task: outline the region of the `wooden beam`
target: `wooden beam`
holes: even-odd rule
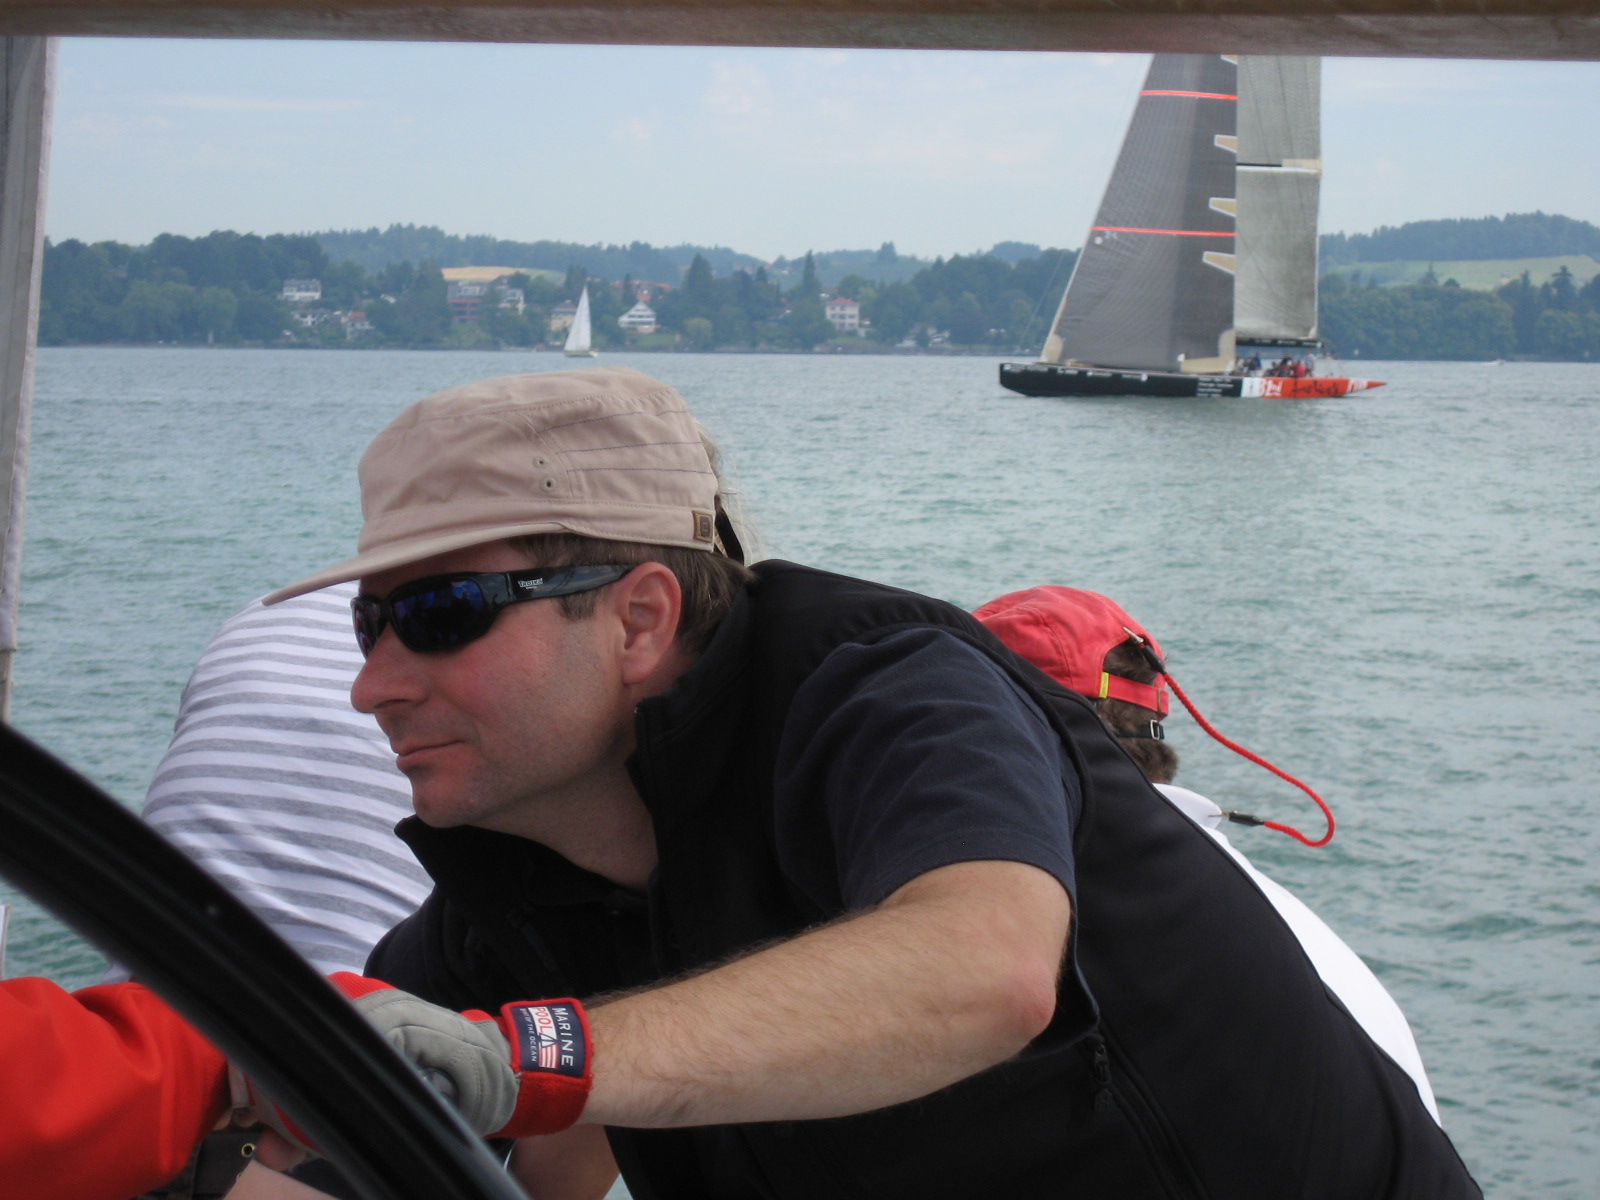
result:
[[[1600,0],[651,0],[483,0],[410,2],[387,0],[0,0],[0,34],[199,37],[435,40],[617,44],[676,44],[1023,50],[1305,53],[1364,56],[1600,59]]]
[[[17,647],[17,624],[28,440],[42,252],[45,187],[55,55],[55,41],[38,37],[0,37],[0,719],[8,719],[13,661]]]

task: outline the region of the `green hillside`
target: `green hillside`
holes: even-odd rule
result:
[[[1577,285],[1582,286],[1600,273],[1600,262],[1586,253],[1543,257],[1442,261],[1401,260],[1384,262],[1360,262],[1335,266],[1326,270],[1327,275],[1358,277],[1381,287],[1422,283],[1430,270],[1439,284],[1453,279],[1463,288],[1492,291],[1527,274],[1535,284],[1544,282],[1565,267]]]
[[[1396,227],[1383,226],[1369,233],[1328,233],[1320,239],[1320,260],[1324,270],[1356,264],[1410,261],[1457,262],[1546,257],[1573,254],[1600,255],[1600,228],[1589,222],[1559,215],[1536,212],[1493,217],[1416,221]]]

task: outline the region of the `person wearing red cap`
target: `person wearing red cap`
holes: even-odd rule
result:
[[[1134,1200],[1181,1195],[1469,1200],[1479,1193],[1409,1082],[1331,997],[1270,905],[1216,844],[1156,795],[1083,699],[1011,653],[967,613],[931,598],[770,559],[747,568],[703,437],[674,388],[615,368],[526,375],[472,384],[417,401],[376,437],[360,464],[363,522],[356,555],[275,594],[279,599],[357,577],[354,630],[366,659],[351,700],[376,716],[410,781],[416,814],[398,829],[436,883],[429,900],[376,947],[366,973],[446,1008],[534,1004],[528,996],[576,996],[566,1020],[527,1025],[515,1042],[530,1062],[579,1057],[593,1072],[560,1152],[622,1172],[637,1200],[801,1200],[850,1195],[909,1200],[1069,1194]],[[512,1161],[521,1178],[549,1163],[551,1143],[520,1142]],[[595,1196],[604,1175],[535,1192],[549,1200]]]
[[[1144,773],[1153,783],[1170,783],[1177,771],[1178,755],[1165,742],[1161,722],[1170,710],[1170,692],[1163,674],[1152,669],[1141,647],[1161,658],[1161,647],[1143,626],[1107,596],[1079,589],[1046,585],[1004,595],[978,608],[973,614],[1009,648],[1075,692],[1090,699]]]
[[[1204,795],[1173,784],[1179,756],[1166,740],[1162,722],[1170,708],[1170,688],[1161,647],[1147,629],[1111,599],[1098,593],[1048,584],[1004,595],[978,608],[973,615],[1010,648],[1058,682],[1093,701],[1098,714],[1158,791],[1225,848],[1284,919],[1324,981],[1382,1050],[1412,1078],[1422,1101],[1436,1122],[1440,1114],[1412,1032],[1402,1010],[1359,956],[1301,900],[1256,869],[1220,830],[1227,813]]]

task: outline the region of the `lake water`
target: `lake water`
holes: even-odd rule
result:
[[[673,382],[725,444],[768,553],[929,592],[969,607],[1018,586],[1057,581],[1111,593],[1157,633],[1178,680],[1220,728],[1318,786],[1342,819],[1335,843],[1317,852],[1261,829],[1229,832],[1260,866],[1301,895],[1368,960],[1411,1018],[1451,1133],[1490,1197],[1594,1200],[1600,1193],[1600,808],[1593,779],[1600,732],[1600,565],[1600,366],[1362,364],[1390,386],[1333,402],[1023,399],[998,388],[991,359],[608,354]],[[479,377],[566,366],[559,356],[528,353],[344,353],[57,348],[39,354],[15,724],[135,806],[163,751],[187,671],[217,624],[249,599],[352,551],[357,516],[353,464],[369,437],[412,398]],[[1179,780],[1231,806],[1318,828],[1300,795],[1213,744],[1178,713],[1170,735],[1186,761]],[[13,926],[9,973],[45,973],[71,986],[94,980],[99,959],[24,902]]]

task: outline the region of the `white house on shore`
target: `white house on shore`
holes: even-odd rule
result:
[[[285,279],[280,294],[281,299],[291,303],[308,303],[320,301],[322,294],[320,279]]]
[[[641,334],[653,333],[658,329],[656,312],[640,299],[633,307],[617,318],[619,326],[625,330]]]
[[[860,335],[861,331],[860,306],[859,302],[845,297],[835,297],[825,301],[824,312],[827,319],[839,332]]]
[[[375,327],[368,319],[365,311],[355,310],[342,314],[342,323],[344,328],[345,336],[350,339],[355,339],[376,331]]]

